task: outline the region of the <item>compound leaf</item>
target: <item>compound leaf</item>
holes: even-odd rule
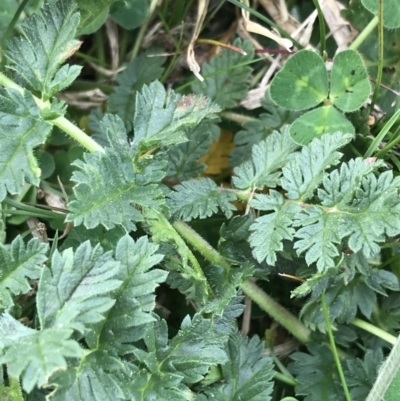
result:
[[[76,199],[69,204],[70,213],[67,217],[67,221],[74,221],[75,226],[83,223],[88,228],[93,228],[100,224],[109,229],[121,224],[127,231],[136,230],[135,222],[143,221],[143,216],[134,206],[145,206],[160,209],[165,203],[164,196],[158,184],[152,182],[151,166],[140,173],[136,171],[130,156],[125,151],[106,148],[105,153],[97,152],[83,155],[85,162],[79,160],[74,163],[80,169],[72,174],[72,180],[78,184],[74,189]]]
[[[171,90],[167,91],[160,82],[156,81],[148,85],[144,85],[140,93],[137,94],[133,127],[134,129],[134,135],[133,148],[140,153],[159,147],[177,144],[187,141],[184,130],[185,128],[199,124],[205,118],[209,119],[215,117],[215,113],[220,111],[219,106],[210,102],[207,98],[202,95],[190,95],[182,97]]]
[[[381,349],[372,350],[370,349],[365,352],[363,360],[359,359],[360,358],[346,360],[346,368],[345,370],[346,380],[349,387],[352,400],[359,401],[367,400],[369,392],[370,391],[378,373],[378,369],[382,366],[383,358],[383,354]]]
[[[251,160],[246,161],[234,169],[235,176],[233,176],[232,181],[236,188],[244,190],[262,189],[266,186],[270,187],[274,187],[279,183],[281,174],[278,170],[290,160],[290,156],[297,146],[291,139],[286,128],[280,133],[275,131],[264,140],[253,146]]]
[[[371,89],[367,71],[359,54],[352,50],[346,50],[337,54],[334,59],[331,74],[330,98],[335,106],[341,110],[347,112],[351,112],[359,109],[365,103],[369,96]]]
[[[206,389],[206,393],[209,401],[213,400],[218,401],[244,400],[251,401],[267,401],[272,399],[271,395],[273,387],[273,383],[272,379],[274,375],[272,360],[262,356],[263,350],[263,345],[256,336],[249,340],[239,335],[239,333],[235,333],[230,336],[227,346],[228,356],[228,362],[221,367],[222,375],[221,382]]]
[[[317,187],[322,182],[325,170],[339,162],[341,155],[337,150],[349,142],[354,137],[350,134],[339,133],[325,135],[320,138],[316,138],[307,146],[303,147],[301,151],[295,154],[290,162],[282,168],[283,176],[281,182],[282,187],[287,191],[287,198],[292,199],[305,200],[310,198]]]
[[[82,355],[82,351],[77,342],[69,338],[73,331],[68,329],[58,328],[47,329],[40,331],[33,330],[23,325],[5,312],[0,318],[0,347],[2,352],[0,358],[0,364],[7,364],[8,373],[12,378],[17,378],[21,377],[22,385],[25,391],[30,392],[36,385],[40,387],[48,383],[49,376],[56,370],[66,369],[67,365],[66,358],[80,358]]]
[[[67,400],[82,401],[121,400],[125,400],[124,394],[119,381],[113,371],[116,369],[124,370],[125,367],[122,362],[118,362],[114,359],[97,352],[90,354],[82,360],[78,368],[73,366],[63,371],[56,371],[50,380],[57,386],[55,392],[50,399],[52,401],[63,401]]]
[[[279,106],[288,110],[305,110],[316,106],[328,97],[328,77],[325,65],[321,57],[311,50],[300,50],[288,59],[281,70],[276,74],[271,83],[270,90],[270,94],[273,101]]]
[[[253,249],[253,254],[258,262],[266,261],[269,265],[274,265],[276,261],[276,252],[283,250],[283,240],[292,240],[296,230],[292,227],[295,216],[301,208],[295,203],[289,202],[285,203],[283,196],[278,191],[270,190],[270,195],[268,196],[261,194],[257,195],[250,203],[250,206],[258,210],[273,211],[271,213],[258,217],[250,227],[252,232],[249,238],[250,245]]]
[[[313,344],[307,346],[309,353],[299,352],[293,353],[290,357],[293,361],[288,366],[289,370],[296,376],[296,380],[300,383],[295,388],[296,394],[305,396],[304,401],[319,401],[323,399],[327,401],[336,401],[344,398],[343,391],[337,373],[337,368],[330,348],[325,345]]]
[[[338,224],[336,230],[342,237],[349,236],[348,243],[350,249],[355,253],[361,250],[367,258],[373,257],[380,252],[379,243],[385,240],[385,235],[390,237],[397,235],[400,231],[399,217],[400,209],[400,198],[398,192],[400,181],[398,177],[393,178],[392,172],[386,171],[377,177],[371,172],[383,163],[369,163],[361,159],[357,159],[341,166],[340,170],[335,170],[324,179],[324,189],[319,190],[318,194],[323,204],[335,208],[338,216]]]
[[[68,0],[60,0],[55,4],[47,4],[42,9],[42,15],[34,14],[25,21],[22,27],[23,33],[21,37],[10,38],[7,49],[3,53],[10,63],[6,66],[15,71],[33,91],[41,93],[43,99],[46,100],[72,83],[80,73],[81,67],[66,65],[59,69],[60,65],[78,49],[81,43],[74,38],[79,22],[79,15],[73,2]]]
[[[117,75],[116,80],[117,84],[113,92],[110,96],[108,102],[108,112],[117,113],[125,124],[127,131],[131,131],[133,127],[133,119],[135,112],[136,97],[137,92],[141,90],[144,84],[148,84],[160,78],[163,72],[162,66],[167,58],[163,57],[148,57],[148,52],[144,52],[129,63],[124,70]]]
[[[27,279],[35,279],[39,278],[41,270],[41,265],[47,260],[46,253],[48,248],[47,244],[40,243],[38,239],[32,239],[25,245],[20,235],[13,240],[11,245],[7,246],[0,244],[0,264],[1,268],[0,275],[0,305],[2,309],[8,309],[14,305],[11,295],[25,294],[31,290],[31,286]]]
[[[123,282],[115,278],[121,270],[120,263],[113,260],[111,252],[104,253],[100,246],[92,247],[88,241],[78,247],[75,252],[70,248],[60,253],[56,250],[53,255],[51,267],[43,270],[40,280],[37,301],[38,314],[42,328],[61,327],[71,327],[83,333],[86,325],[103,320],[103,314],[111,308],[115,301],[110,297],[109,293],[120,286]]]
[[[0,146],[1,150],[0,165],[0,201],[4,200],[8,191],[12,194],[17,194],[21,192],[25,180],[34,185],[39,185],[40,170],[33,155],[33,149],[37,146],[44,143],[52,128],[51,124],[41,119],[40,110],[29,92],[21,93],[14,89],[0,89]]]
[[[269,91],[267,91],[265,97],[261,102],[261,104],[265,112],[260,115],[258,119],[247,121],[242,125],[242,130],[236,133],[234,137],[235,147],[230,154],[230,164],[234,167],[239,165],[249,159],[253,145],[267,138],[273,130],[281,130],[285,124],[291,124],[298,116],[299,112],[291,112],[281,108],[278,106],[271,100]]]
[[[298,254],[306,251],[305,258],[308,265],[317,262],[317,270],[322,271],[335,266],[335,259],[339,254],[337,247],[340,244],[343,233],[338,226],[340,217],[338,214],[330,213],[317,206],[311,206],[305,210],[301,210],[296,217],[294,225],[303,226],[297,231],[295,235],[297,239],[294,246]]]
[[[245,56],[227,49],[223,49],[220,55],[213,57],[210,62],[202,65],[202,72],[205,78],[203,82],[197,81],[192,85],[192,92],[206,96],[216,103],[223,109],[232,108],[236,106],[238,101],[242,99],[248,92],[249,85],[246,82],[252,70],[245,64],[253,59],[254,53],[253,47],[250,41],[243,41],[240,39],[235,39],[233,45],[242,49],[248,54]]]
[[[148,351],[136,349],[134,353],[139,363],[146,367],[148,372],[145,377],[146,381],[137,379],[132,382],[131,389],[134,399],[148,399],[151,395],[158,394],[160,378],[163,381],[168,378],[176,383],[176,387],[179,392],[191,393],[187,386],[201,381],[211,366],[226,362],[227,358],[224,348],[228,336],[214,331],[211,321],[207,320],[197,314],[191,319],[188,315],[183,321],[179,333],[169,341],[166,321],[160,321],[153,324],[148,328],[144,340]]]
[[[130,236],[124,236],[117,244],[115,259],[121,263],[119,273],[116,278],[122,281],[122,285],[110,295],[116,302],[107,313],[106,318],[100,324],[93,328],[94,336],[86,338],[90,347],[98,347],[123,354],[128,352],[130,343],[139,339],[144,335],[144,325],[155,320],[151,312],[155,305],[155,296],[154,291],[158,284],[165,281],[168,272],[151,268],[163,259],[162,254],[157,254],[158,246],[152,243],[145,237],[141,237],[135,242]]]
[[[169,148],[167,150],[169,165],[169,169],[168,176],[175,177],[181,181],[187,180],[191,178],[197,177],[207,168],[206,164],[199,162],[199,159],[206,154],[209,150],[213,139],[218,138],[220,129],[216,124],[203,121],[197,126],[184,130],[188,141]]]
[[[232,193],[228,191],[221,191],[212,179],[206,178],[201,178],[197,180],[191,180],[185,181],[181,184],[174,187],[175,191],[170,193],[168,196],[170,200],[169,204],[172,212],[177,214],[181,218],[186,221],[196,218],[204,219],[216,213],[219,207],[228,219],[236,209],[230,202],[236,200],[236,196]]]

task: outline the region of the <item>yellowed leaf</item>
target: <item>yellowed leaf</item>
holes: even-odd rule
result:
[[[225,169],[229,168],[229,154],[235,146],[233,142],[233,133],[225,130],[221,130],[220,137],[218,141],[213,141],[209,152],[199,160],[201,163],[205,163],[208,166],[204,173],[208,175],[217,175],[221,173]]]

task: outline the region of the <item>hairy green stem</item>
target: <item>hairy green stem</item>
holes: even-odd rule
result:
[[[384,340],[393,345],[396,343],[397,338],[376,326],[361,319],[357,318],[356,318],[351,321],[351,324],[364,330]]]
[[[250,279],[241,284],[242,291],[261,307],[265,311],[285,328],[302,343],[307,343],[311,341],[311,331],[306,327],[292,314],[268,295]],[[231,264],[216,250],[194,230],[183,221],[178,221],[173,225],[177,232],[190,244],[198,251],[211,263],[229,269]]]
[[[378,58],[377,75],[373,95],[371,100],[370,111],[372,113],[375,103],[376,103],[382,79],[383,67],[383,56],[384,46],[383,42],[384,38],[383,19],[383,0],[378,0]]]
[[[352,50],[356,50],[372,32],[378,24],[378,17],[374,17],[370,22],[357,37],[351,44],[348,48]]]
[[[334,359],[336,364],[337,368],[341,381],[345,395],[347,401],[351,401],[351,397],[350,394],[341,364],[340,360],[336,346],[330,322],[329,313],[325,293],[322,293],[321,301],[327,330]]]
[[[104,152],[104,149],[96,142],[78,127],[64,117],[58,117],[57,119],[49,121],[49,122],[58,127],[64,131],[73,138],[84,147],[91,152],[96,151],[100,151]],[[0,72],[0,85],[1,85],[7,88],[12,88],[17,90],[21,93],[24,93],[24,89],[6,76]],[[34,96],[33,97],[39,108],[43,110],[49,107],[49,103],[44,102],[40,99]]]
[[[299,384],[298,383],[295,379],[289,377],[279,372],[275,372],[274,379],[281,381],[281,382],[289,385],[294,387]]]
[[[248,280],[242,283],[241,287],[244,293],[256,303],[265,311],[291,333],[295,337],[301,342],[305,344],[311,341],[311,331],[292,314],[268,295],[259,287],[255,283],[250,280]]]

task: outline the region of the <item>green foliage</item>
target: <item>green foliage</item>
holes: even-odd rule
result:
[[[263,348],[262,344],[256,336],[250,340],[244,339],[236,333],[231,335],[227,346],[227,350],[229,358],[227,363],[221,367],[222,383],[217,383],[205,391],[206,397],[199,397],[201,401],[212,400],[224,401],[245,399],[251,401],[264,401],[271,400],[272,387],[270,384],[273,374],[271,360],[266,358],[261,357]]]
[[[299,50],[277,71],[259,109],[245,110],[239,104],[269,71],[263,60],[255,60],[252,42],[238,39],[233,43],[247,52],[247,56],[225,49],[202,66],[205,82],[186,82],[190,72],[178,69],[178,58],[187,41],[186,28],[191,16],[190,2],[176,1],[174,11],[164,4],[147,21],[159,31],[148,35],[146,24],[134,33],[125,31],[141,26],[149,11],[147,1],[104,1],[30,0],[15,26],[19,35],[6,42],[0,76],[0,174],[0,394],[15,401],[174,400],[183,401],[288,400],[293,392],[303,401],[342,400],[346,391],[334,353],[338,353],[353,401],[365,400],[380,365],[399,328],[399,286],[400,184],[396,149],[398,126],[387,126],[383,117],[375,126],[368,126],[368,110],[362,108],[370,93],[369,78],[360,55],[348,49],[337,54],[329,71],[323,58],[308,50]],[[110,95],[107,103],[90,115],[54,97],[72,83],[75,89],[98,88]],[[235,149],[229,154],[231,170],[225,164],[218,176],[204,175],[212,141],[217,141],[222,130],[233,132]],[[398,31],[385,32],[384,73],[396,81]],[[383,128],[385,159],[359,157]],[[371,36],[360,46],[372,79],[376,77],[376,56]],[[15,10],[12,3],[0,4],[0,37]],[[106,27],[85,40],[80,53],[76,32],[95,32],[111,15],[119,26],[108,20]],[[280,359],[280,349],[291,347],[293,336],[308,347]],[[362,8],[353,18],[360,32],[372,17]],[[271,358],[264,357],[269,346],[281,373],[274,372]],[[177,15],[185,21],[179,40]],[[84,65],[82,80],[73,83],[81,69],[74,62]],[[349,10],[354,14],[361,1],[353,0]],[[321,296],[328,311],[329,319],[322,313]],[[220,140],[216,152],[227,154]],[[166,48],[148,46],[149,40]],[[73,54],[71,65],[61,66]],[[123,71],[114,73],[130,58]],[[395,377],[396,367],[386,376]],[[81,130],[89,127],[91,136]],[[54,124],[58,129],[50,136]]]
[[[236,107],[238,101],[242,99],[246,94],[248,90],[248,85],[246,81],[252,69],[245,64],[253,58],[254,51],[250,41],[243,41],[237,38],[232,44],[248,53],[244,56],[236,52],[233,52],[226,49],[222,50],[221,55],[212,59],[209,63],[203,65],[202,72],[205,78],[203,82],[196,81],[192,86],[193,93],[205,95],[220,106],[223,109]]]
[[[303,401],[319,401],[322,399],[329,401],[336,401],[343,398],[343,395],[335,363],[333,358],[332,353],[326,345],[313,344],[308,346],[309,353],[301,352],[295,352],[290,357],[293,361],[288,366],[289,369],[299,383],[295,389],[298,396],[305,396]]]
[[[143,53],[128,64],[124,70],[117,75],[116,80],[117,84],[113,92],[110,96],[108,102],[108,111],[119,115],[125,124],[127,131],[131,131],[133,124],[133,117],[135,112],[137,92],[142,89],[143,85],[148,84],[160,78],[163,72],[162,66],[165,61],[165,57],[148,57],[147,53]],[[115,5],[119,5],[118,1]]]
[[[220,191],[215,182],[207,178],[202,178],[196,181],[192,180],[186,181],[179,185],[175,186],[175,191],[169,194],[169,205],[172,213],[176,214],[185,221],[189,221],[194,218],[198,218],[203,219],[214,214],[220,209],[228,219],[232,216],[232,211],[237,209],[230,202],[236,199],[235,195],[226,191]]]
[[[184,130],[188,141],[178,145],[170,147],[167,151],[169,166],[168,176],[183,181],[192,178],[198,177],[207,167],[204,163],[199,163],[198,160],[207,153],[213,140],[217,140],[219,136],[219,127],[215,124],[207,121],[203,121],[198,126]]]
[[[57,369],[65,369],[67,366],[66,358],[78,358],[82,356],[83,352],[76,341],[70,339],[72,333],[72,329],[62,328],[51,328],[44,330],[38,331],[30,329],[20,323],[7,313],[4,313],[0,318],[0,327],[1,339],[0,346],[2,350],[2,354],[0,357],[0,363],[7,363],[9,375],[15,378],[22,376],[22,385],[25,391],[29,392],[37,385],[41,386],[47,383],[50,376]]]
[[[234,169],[235,176],[233,177],[232,181],[236,188],[243,190],[261,189],[266,186],[269,187],[275,187],[279,181],[281,173],[279,169],[289,161],[289,158],[297,146],[291,139],[286,128],[280,135],[276,130],[264,140],[254,145],[252,149],[252,155],[251,160],[245,162]]]
[[[163,193],[159,187],[148,174],[148,169],[141,173],[136,171],[130,157],[126,151],[119,152],[114,149],[107,149],[105,153],[98,153],[85,154],[84,161],[78,160],[75,164],[79,170],[73,173],[72,180],[78,184],[74,189],[76,199],[69,203],[70,212],[66,221],[73,221],[75,225],[84,224],[86,228],[94,228],[100,224],[109,229],[119,225],[129,231],[137,229],[135,223],[143,220],[142,214],[136,207],[151,207],[160,210],[165,203]]]
[[[50,4],[43,8],[41,16],[36,15],[27,19],[23,26],[24,35],[20,38],[15,37],[10,39],[4,54],[8,61],[8,67],[17,73],[20,78],[24,81],[28,88],[41,95],[44,101],[48,99],[71,84],[79,75],[81,67],[65,65],[60,69],[60,65],[76,51],[80,44],[74,37],[79,23],[79,14],[71,1],[63,0],[54,5]]]
[[[297,143],[308,144],[313,138],[318,137],[326,133],[332,133],[337,131],[354,133],[354,128],[333,106],[344,112],[350,112],[359,109],[367,99],[370,93],[370,86],[366,69],[359,54],[351,50],[342,51],[335,56],[329,79],[323,60],[315,53],[308,50],[301,50],[291,57],[273,79],[270,90],[272,99],[278,105],[288,110],[306,110],[316,106],[324,101],[327,105],[304,114],[291,125],[290,132],[292,137]]]
[[[383,5],[383,23],[386,28],[392,29],[400,27],[400,14],[396,0],[386,0]],[[374,14],[378,16],[378,4],[372,0],[361,0],[364,7]]]
[[[279,130],[284,126],[293,122],[298,116],[298,112],[291,112],[275,105],[270,97],[269,91],[267,91],[265,97],[261,102],[264,113],[260,114],[259,118],[244,123],[241,130],[236,133],[234,140],[236,146],[231,153],[230,163],[233,167],[237,166],[249,158],[251,154],[252,146],[266,138],[275,130]]]
[[[27,279],[37,279],[40,275],[40,265],[46,261],[45,253],[48,247],[44,244],[39,243],[38,239],[32,239],[25,245],[20,237],[18,237],[8,246],[0,244],[0,264],[2,267],[2,273],[0,276],[0,291],[1,309],[7,309],[14,305],[12,295],[26,294],[32,289]]]
[[[105,21],[107,17],[108,13],[108,9],[116,0],[76,0],[77,5],[81,16],[80,20],[79,29],[79,35],[88,34],[96,31]]]
[[[40,111],[29,92],[24,92],[23,96],[16,89],[4,89],[0,91],[0,143],[3,154],[0,166],[0,201],[4,200],[8,191],[10,194],[17,194],[21,192],[25,181],[34,185],[39,183],[40,170],[33,155],[34,148],[45,142],[51,130],[51,125],[42,119]],[[11,136],[6,132],[13,126],[13,135]]]
[[[110,14],[112,17],[119,25],[128,30],[134,29],[140,26],[144,21],[147,15],[149,7],[147,0],[126,0],[122,1],[120,0],[112,4],[110,8]]]
[[[178,144],[187,141],[185,134],[184,129],[195,125],[205,118],[209,119],[215,117],[215,113],[220,111],[219,106],[210,102],[207,98],[201,95],[190,95],[182,97],[172,91],[165,91],[164,87],[157,81],[147,86],[143,86],[141,93],[137,94],[133,127],[135,134],[132,146],[137,149],[137,152],[145,152],[159,146],[165,146]]]

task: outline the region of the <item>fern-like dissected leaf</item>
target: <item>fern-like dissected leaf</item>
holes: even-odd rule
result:
[[[249,340],[240,336],[237,332],[231,335],[227,345],[228,357],[228,362],[222,366],[222,381],[204,390],[207,395],[207,400],[224,401],[238,400],[255,401],[266,401],[271,400],[271,395],[273,388],[273,382],[274,372],[271,358],[262,357],[263,345],[256,336]]]
[[[182,324],[181,329],[175,337],[169,340],[166,321],[158,321],[149,327],[144,338],[147,350],[138,349],[134,351],[139,363],[147,367],[148,372],[144,380],[140,377],[134,378],[130,386],[131,396],[135,399],[152,399],[160,390],[159,383],[169,378],[175,381],[177,391],[190,394],[191,392],[187,386],[199,382],[211,366],[226,362],[227,358],[224,347],[228,336],[216,333],[210,320],[203,319],[200,315],[196,315],[192,318],[186,317]]]
[[[72,400],[77,401],[126,400],[120,383],[114,372],[117,369],[125,370],[122,362],[101,353],[95,352],[82,359],[78,367],[70,365],[67,370],[57,371],[51,377],[51,382],[56,385],[56,389],[55,394],[50,397],[51,401],[61,401]]]
[[[144,85],[141,91],[136,97],[136,106],[133,126],[134,130],[134,136],[133,149],[137,148],[139,153],[144,152],[158,147],[181,143],[187,141],[184,130],[185,128],[199,124],[205,118],[214,118],[216,113],[220,111],[219,106],[210,102],[207,98],[202,95],[190,95],[182,97],[171,90],[167,92],[160,82],[156,81],[148,85]]]
[[[178,180],[182,181],[197,177],[208,167],[203,163],[197,161],[209,151],[212,141],[218,139],[220,129],[216,124],[204,121],[197,126],[186,130],[185,131],[188,141],[175,146],[168,148],[167,152],[169,164],[169,169],[168,176],[176,177]]]
[[[170,200],[169,204],[172,212],[176,214],[185,221],[189,221],[194,218],[198,218],[202,219],[210,216],[218,211],[218,208],[222,210],[226,217],[230,218],[236,208],[230,202],[236,200],[236,196],[232,192],[220,190],[213,180],[206,178],[201,178],[198,180],[192,180],[186,181],[181,184],[174,187],[175,191],[170,193],[168,196]]]
[[[283,177],[281,183],[282,187],[287,191],[287,198],[305,201],[311,197],[314,191],[322,182],[325,170],[339,162],[341,155],[337,150],[349,142],[354,137],[350,134],[344,134],[339,132],[334,134],[326,134],[319,138],[313,140],[309,145],[302,148],[301,152],[295,154],[293,158],[283,169]]]
[[[310,205],[306,210],[302,210],[296,217],[296,225],[302,226],[296,233],[296,241],[294,246],[299,254],[306,251],[305,258],[308,265],[316,262],[318,271],[322,271],[329,268],[335,267],[335,259],[339,254],[338,246],[341,242],[342,233],[339,224],[340,215],[327,212],[319,206],[314,206]]]
[[[46,100],[72,83],[80,73],[81,67],[66,65],[59,68],[62,63],[76,51],[80,44],[74,37],[79,23],[79,15],[73,2],[69,0],[60,0],[55,4],[48,4],[42,8],[42,15],[34,15],[28,18],[23,25],[23,36],[11,38],[4,53],[9,63],[7,67],[15,71],[33,91],[41,93],[43,99]]]
[[[97,121],[98,125],[98,131],[93,135],[93,139],[99,142],[102,146],[106,146],[114,148],[128,148],[128,138],[125,126],[121,118],[117,115],[108,113],[101,115],[100,121]],[[94,113],[94,115],[98,115]]]
[[[143,337],[144,333],[144,325],[156,320],[151,312],[155,305],[155,297],[154,290],[159,283],[164,282],[167,276],[167,272],[157,269],[150,269],[161,261],[163,256],[156,253],[158,246],[152,243],[145,237],[140,238],[135,242],[130,236],[124,236],[118,243],[116,250],[116,258],[121,264],[117,277],[123,284],[110,295],[116,302],[106,315],[106,319],[93,328],[93,333],[87,339],[88,345],[92,348],[97,347],[122,354],[128,353],[130,349],[129,344]]]
[[[344,399],[343,391],[337,373],[337,369],[331,349],[325,345],[313,344],[308,346],[309,353],[300,352],[296,352],[289,357],[293,360],[288,366],[289,370],[294,374],[296,379],[300,383],[295,387],[296,394],[305,396],[304,401],[319,401],[323,400],[330,401],[336,401]]]
[[[73,173],[72,180],[78,184],[74,189],[76,199],[69,204],[70,213],[67,217],[67,221],[73,221],[75,225],[84,223],[87,228],[93,228],[100,224],[109,229],[119,224],[129,231],[136,229],[135,222],[143,221],[143,216],[135,206],[145,206],[160,210],[165,203],[164,196],[158,184],[151,183],[152,175],[148,176],[146,169],[140,174],[136,172],[131,159],[127,152],[107,148],[104,154],[99,152],[84,155],[85,162],[79,160],[75,163],[79,170]]]
[[[148,53],[144,52],[128,64],[125,69],[117,75],[116,79],[117,85],[108,100],[108,112],[117,113],[124,123],[127,131],[131,131],[133,127],[133,117],[135,113],[136,96],[137,92],[141,90],[144,84],[148,84],[160,78],[163,72],[162,66],[167,58],[163,57],[148,57]]]
[[[115,301],[110,297],[109,293],[120,286],[123,282],[115,278],[121,270],[120,263],[113,260],[111,252],[104,253],[100,246],[93,248],[87,240],[74,252],[71,248],[66,250],[61,254],[57,251],[53,254],[51,267],[43,270],[40,280],[37,301],[38,314],[42,328],[70,327],[83,332],[88,324],[98,322],[103,319],[103,314],[111,308]]]
[[[30,392],[36,385],[41,386],[47,384],[50,376],[55,370],[65,369],[67,366],[66,358],[80,358],[82,355],[82,351],[77,342],[69,338],[74,331],[63,328],[53,328],[40,331],[33,330],[23,325],[5,312],[0,318],[0,364],[7,364],[8,374],[14,378],[21,378],[22,384],[25,391]]]
[[[254,199],[250,201],[250,206],[258,210],[271,211],[273,213],[266,214],[256,219],[250,228],[252,232],[249,238],[249,241],[253,249],[253,254],[257,261],[261,262],[265,260],[269,265],[274,265],[276,261],[276,252],[283,250],[283,240],[292,240],[296,231],[292,227],[296,214],[300,211],[300,206],[293,202],[285,202],[283,197],[278,191],[270,190],[270,195],[268,196],[261,194],[257,195]]]
[[[378,370],[382,367],[383,358],[383,354],[381,349],[372,350],[368,349],[365,354],[363,360],[359,359],[347,359],[346,362],[345,377],[350,390],[351,398],[354,401],[362,401],[366,400],[371,389],[377,377]]]
[[[232,179],[233,184],[239,189],[246,190],[255,188],[260,189],[264,188],[265,186],[274,187],[278,184],[281,174],[278,170],[286,164],[290,160],[291,154],[298,145],[294,143],[289,134],[288,128],[282,130],[282,133],[275,131],[264,140],[253,146],[251,160],[246,161],[234,169],[235,176]]]
[[[317,268],[321,271],[327,268],[335,266],[334,258],[340,254],[337,247],[344,238],[348,238],[348,246],[354,252],[362,251],[363,255],[368,258],[375,256],[380,252],[379,243],[384,241],[386,236],[394,236],[400,233],[400,198],[398,191],[400,184],[400,178],[393,178],[392,172],[384,172],[377,178],[372,171],[382,163],[369,163],[359,158],[341,166],[340,170],[335,170],[323,180],[325,188],[318,191],[322,204],[329,206],[329,210],[318,206],[312,206],[302,209],[296,217],[295,225],[301,226],[295,236],[299,239],[294,243],[298,253],[306,252],[306,260],[308,264],[317,262]]]
[[[253,59],[254,53],[253,47],[250,41],[243,41],[240,39],[236,39],[233,44],[242,49],[248,54],[245,56],[227,49],[222,50],[222,54],[214,57],[207,63],[202,66],[202,73],[205,78],[203,82],[197,81],[192,85],[192,89],[195,93],[204,95],[208,97],[219,105],[224,109],[236,107],[238,101],[242,99],[247,94],[249,86],[246,81],[252,71],[250,67],[245,64]]]
[[[293,112],[285,110],[276,105],[271,99],[268,91],[267,90],[265,97],[260,103],[266,112],[261,114],[258,119],[247,121],[243,124],[243,129],[235,134],[234,141],[236,146],[232,151],[230,155],[230,163],[234,168],[250,158],[252,147],[256,144],[265,139],[275,130],[281,130],[286,124],[290,124],[299,116],[299,112]]]
[[[44,121],[40,115],[40,111],[31,94],[26,91],[23,95],[15,89],[0,89],[0,147],[1,151],[0,166],[0,201],[4,200],[8,190],[12,194],[17,194],[21,192],[25,180],[34,185],[39,185],[40,170],[38,167],[37,162],[33,155],[33,149],[37,146],[44,143],[52,128],[51,124]]]
[[[2,309],[8,309],[14,305],[11,295],[18,295],[27,293],[31,290],[31,286],[27,279],[35,279],[39,278],[41,270],[41,265],[47,260],[46,253],[48,248],[47,244],[40,243],[37,239],[32,239],[26,245],[19,235],[13,241],[11,245],[7,246],[0,244],[0,305]]]

